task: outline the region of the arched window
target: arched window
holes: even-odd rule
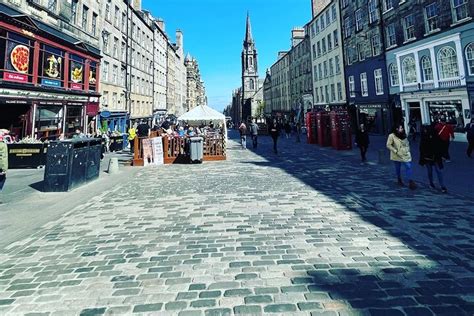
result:
[[[417,77],[415,61],[413,57],[405,57],[402,63],[402,69],[404,81],[404,83],[408,84],[417,82]]]
[[[254,80],[252,79],[250,79],[249,84],[249,88],[253,90],[254,88]]]
[[[253,66],[253,59],[250,55],[249,58],[249,66]]]
[[[398,70],[396,65],[392,63],[392,64],[389,65],[389,70],[390,80],[391,86],[398,86],[399,84],[399,77]]]
[[[421,63],[423,78],[424,81],[432,81],[433,79],[433,72],[431,60],[428,56],[423,56],[421,60]]]
[[[459,72],[457,60],[456,51],[452,47],[446,46],[441,48],[438,54],[438,61],[439,67],[440,79],[445,79],[457,77],[459,76]]]
[[[466,48],[466,59],[468,67],[469,75],[474,75],[474,42],[471,42]]]

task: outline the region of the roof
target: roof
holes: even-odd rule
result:
[[[22,22],[23,24],[27,24],[33,28],[35,28],[77,47],[79,47],[99,57],[101,56],[99,49],[63,32],[47,24],[25,14],[4,4],[0,3],[0,13]]]
[[[225,115],[205,105],[201,105],[194,108],[188,112],[182,115],[177,119],[180,121],[220,121],[225,120]]]

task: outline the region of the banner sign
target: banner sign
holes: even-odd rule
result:
[[[154,164],[153,155],[153,151],[151,139],[146,138],[148,139],[142,139],[142,150],[143,154],[144,166]]]
[[[15,73],[4,72],[3,79],[3,80],[7,81],[23,83],[27,83],[28,81],[28,76],[23,74]]]
[[[164,163],[163,149],[162,138],[160,137],[156,137],[151,139],[153,148],[154,162],[155,165],[163,165]]]

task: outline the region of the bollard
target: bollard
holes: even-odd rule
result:
[[[378,163],[381,164],[388,164],[387,150],[385,149],[379,149],[378,152]]]
[[[117,173],[119,171],[118,158],[115,157],[110,159],[108,169],[108,173],[111,174]]]

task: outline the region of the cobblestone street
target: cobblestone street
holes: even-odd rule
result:
[[[257,151],[241,150],[235,140],[230,140],[227,161],[190,165],[173,165],[144,168],[134,176],[44,226],[29,237],[15,242],[0,253],[0,315],[116,315],[136,313],[155,315],[230,315],[234,314],[333,315],[474,315],[474,200],[449,194],[445,195],[422,186],[414,192],[396,186],[392,175],[380,168],[347,161],[343,153],[306,144],[295,144],[293,140],[282,140],[279,156],[272,154],[269,137],[261,137]]]

